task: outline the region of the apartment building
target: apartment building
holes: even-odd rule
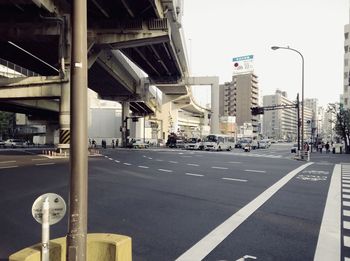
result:
[[[245,74],[241,74],[233,75],[232,82],[228,82],[224,84],[220,85],[220,100],[222,101],[219,108],[220,116],[235,116],[237,126],[242,126],[246,123],[251,123],[253,127],[253,132],[257,134],[259,125],[258,122],[258,116],[251,115],[251,107],[258,106],[259,94],[258,81],[258,77],[253,73],[247,73]]]

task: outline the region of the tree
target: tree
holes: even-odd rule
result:
[[[345,152],[350,155],[350,143],[349,145],[350,137],[350,110],[348,109],[344,109],[341,103],[338,107],[337,104],[330,104],[328,107],[328,112],[332,112],[335,116],[335,120],[333,122],[335,125],[334,130],[339,137],[344,141],[345,147]]]

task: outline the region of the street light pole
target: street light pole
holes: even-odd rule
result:
[[[290,46],[285,47],[273,46],[270,48],[273,50],[284,49],[288,50],[293,51],[299,54],[302,60],[302,107],[301,126],[301,158],[305,157],[304,156],[303,154],[304,150],[304,58],[302,54],[298,50],[288,47]]]

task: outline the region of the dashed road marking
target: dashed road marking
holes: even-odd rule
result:
[[[241,164],[243,162],[231,161],[227,163],[237,164]]]
[[[350,217],[350,210],[343,210],[343,216]]]
[[[185,173],[185,175],[194,176],[198,177],[202,177],[205,176],[201,174],[189,173]]]
[[[229,169],[226,167],[222,167],[212,166],[211,168],[216,169],[220,169],[225,170]]]
[[[266,173],[266,171],[260,170],[253,170],[247,169],[243,171],[249,172],[262,173]]]
[[[0,167],[0,169],[5,169],[12,168],[16,168],[19,166],[15,165],[17,166],[6,166]]]
[[[179,162],[175,161],[168,161],[171,163],[177,164]]]
[[[163,162],[165,160],[157,159],[156,160],[156,161],[161,162]]]
[[[147,169],[150,167],[146,166],[141,166],[143,165],[137,167]]]
[[[127,163],[123,163],[123,164],[129,166],[133,164]]]
[[[49,165],[53,165],[56,163],[39,163],[34,165],[39,166],[44,166]]]
[[[46,158],[40,158],[36,159],[32,159],[32,161],[43,161],[48,159]]]
[[[120,161],[116,160],[115,161],[116,163],[120,163]]]
[[[154,158],[148,157],[148,159],[152,160]]]
[[[191,166],[195,166],[198,167],[200,165],[196,164],[189,163],[185,165]]]
[[[248,180],[241,179],[229,178],[222,178],[223,180],[236,181],[243,182],[247,182]]]
[[[345,193],[350,193],[350,189],[342,189],[342,192]]]
[[[14,163],[17,161],[13,160],[10,160],[12,161],[4,161],[0,162],[0,164]]]
[[[162,169],[158,169],[159,171],[166,172],[174,172],[172,170]]]
[[[112,161],[114,159],[111,158],[107,158]]]

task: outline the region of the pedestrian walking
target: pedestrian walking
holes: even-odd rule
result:
[[[328,141],[325,145],[326,152],[328,155],[330,147],[329,142]]]
[[[115,146],[115,142],[113,138],[112,140],[112,147],[114,150]]]
[[[119,139],[117,137],[116,142],[116,147],[118,147],[119,143]]]
[[[322,152],[323,146],[321,142],[318,144],[318,149],[321,154],[322,154]]]
[[[92,147],[95,148],[96,148],[96,142],[93,138],[92,143]]]

